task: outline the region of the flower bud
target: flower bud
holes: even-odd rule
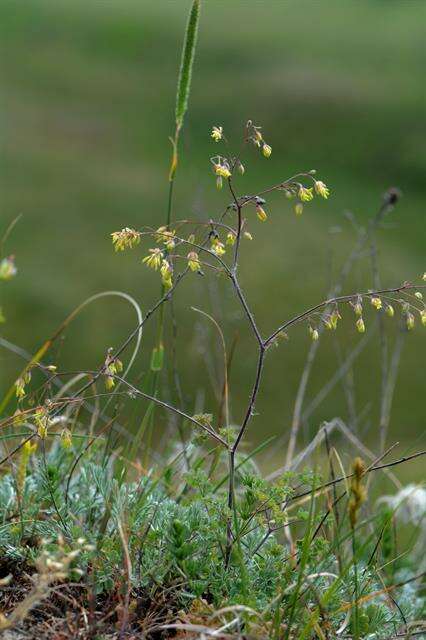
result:
[[[313,341],[318,341],[319,337],[319,333],[317,329],[313,329],[310,325],[309,328],[310,335]]]
[[[327,199],[330,193],[328,187],[321,181],[315,181],[314,187],[316,193],[325,199]]]
[[[335,308],[331,314],[330,319],[330,320],[332,327],[332,328],[334,331],[337,327],[338,320],[341,319],[341,316],[337,308],[336,309]]]
[[[365,331],[365,325],[362,317],[359,317],[356,322],[356,327],[359,333],[364,333]]]
[[[232,246],[234,245],[236,238],[236,236],[234,232],[230,231],[227,235],[226,244]]]
[[[256,211],[258,219],[262,222],[265,222],[267,219],[267,215],[264,209],[258,203],[256,206]]]
[[[211,252],[220,257],[221,256],[225,254],[225,247],[223,243],[217,237],[213,237],[211,241],[211,249],[210,247]]]
[[[212,139],[216,142],[219,142],[223,137],[223,130],[222,126],[216,127],[218,126],[214,126],[212,129],[211,135]]]
[[[414,315],[410,312],[409,311],[406,315],[406,325],[408,330],[412,330],[414,327],[415,323],[415,319]]]
[[[372,305],[373,306],[378,310],[380,310],[382,307],[382,302],[380,298],[376,296],[372,296],[374,297],[371,297],[370,301]]]
[[[357,316],[361,316],[363,311],[363,308],[361,302],[357,302],[356,304],[355,302],[354,309],[355,313]]]
[[[199,258],[197,253],[193,251],[192,251],[187,255],[188,263],[188,267],[189,267],[191,271],[196,272],[200,270],[200,263]]]
[[[312,200],[314,196],[313,195],[313,189],[311,188],[305,188],[302,184],[299,189],[298,194],[299,199],[303,202],[308,202]]]
[[[262,147],[262,152],[264,156],[264,157],[268,158],[271,156],[272,150],[271,146],[265,143],[264,143]]]

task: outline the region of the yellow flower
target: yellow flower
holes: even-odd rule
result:
[[[294,210],[296,215],[298,216],[302,215],[303,211],[303,204],[300,202],[299,202],[295,204]]]
[[[322,197],[326,199],[328,198],[330,192],[327,186],[321,181],[315,181],[315,192]]]
[[[212,238],[211,245],[211,252],[220,257],[221,256],[225,254],[225,247],[223,243],[217,238]]]
[[[264,222],[266,221],[268,216],[267,215],[263,208],[258,203],[256,206],[256,211],[258,219],[262,222]]]
[[[393,317],[395,312],[393,306],[389,304],[387,304],[386,307],[386,313],[389,317]]]
[[[236,236],[234,232],[230,231],[227,235],[226,244],[232,246],[234,245],[236,238]]]
[[[191,251],[187,256],[188,261],[188,265],[191,271],[196,272],[200,270],[200,263],[199,258],[197,253],[193,251]]]
[[[264,157],[268,158],[271,156],[272,150],[271,146],[265,143],[264,143],[262,147],[262,152],[264,156]]]
[[[28,371],[24,372],[22,376],[17,379],[15,383],[15,390],[16,396],[18,400],[24,398],[26,394],[25,387],[30,382],[31,378],[31,373],[28,369]]]
[[[354,311],[357,316],[361,316],[363,311],[362,303],[358,300],[353,306],[354,307]]]
[[[310,325],[309,327],[309,332],[311,337],[313,341],[317,341],[319,338],[319,333],[317,329],[313,329]]]
[[[218,126],[214,126],[212,129],[211,136],[215,142],[219,142],[223,137],[223,128],[222,126],[216,127]]]
[[[299,199],[303,202],[308,202],[312,200],[313,198],[313,189],[311,188],[305,188],[302,184],[299,189],[298,194]]]
[[[17,399],[21,399],[26,396],[25,391],[25,384],[22,378],[18,378],[15,383],[15,392]]]
[[[150,255],[143,258],[142,262],[152,269],[156,270],[160,267],[163,256],[163,252],[158,247],[153,249],[149,249]]]
[[[166,246],[169,251],[173,250],[175,246],[175,231],[168,230],[166,226],[162,226],[157,229],[155,236],[157,242],[162,243]]]
[[[339,309],[334,309],[330,317],[330,322],[332,326],[332,328],[334,331],[337,327],[338,320],[341,319],[341,316],[338,310]]]
[[[246,230],[243,234],[245,239],[252,240],[253,240],[253,237],[251,233],[247,231]]]
[[[172,280],[173,269],[168,261],[164,259],[162,262],[160,271],[163,285],[166,289],[170,289],[173,285]]]
[[[168,251],[172,251],[175,247],[175,245],[174,232],[168,232],[169,234],[167,239],[164,243]]]
[[[104,371],[105,375],[105,385],[107,390],[111,390],[115,385],[115,375],[123,369],[123,366],[120,360],[112,358],[110,349],[105,360],[105,367]]]
[[[112,238],[112,242],[116,251],[123,251],[127,248],[133,248],[134,245],[139,244],[140,240],[140,233],[133,229],[125,227],[120,231],[114,232],[111,234]]]
[[[37,433],[40,438],[43,439],[47,438],[48,428],[50,423],[48,411],[45,407],[39,407],[35,413],[34,417],[37,428]]]
[[[376,296],[372,296],[374,297],[371,297],[370,301],[372,305],[373,306],[378,310],[380,310],[382,307],[382,299]]]
[[[415,323],[415,319],[414,315],[410,312],[407,312],[406,317],[406,325],[408,330],[412,330],[414,327]]]
[[[217,163],[215,164],[214,165],[214,170],[217,176],[227,179],[232,176],[228,166]]]
[[[356,327],[359,333],[364,333],[365,331],[365,325],[362,317],[359,317],[356,322]]]
[[[167,226],[163,225],[165,226],[161,226],[157,229],[154,237],[157,242],[162,242],[164,237],[164,232],[168,231],[167,230]]]

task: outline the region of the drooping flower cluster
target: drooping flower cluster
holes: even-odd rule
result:
[[[156,271],[160,268],[163,258],[164,254],[160,248],[149,248],[149,254],[142,259],[142,262],[148,266]]]
[[[117,357],[113,357],[112,353],[112,349],[109,349],[106,357],[104,365],[105,385],[107,390],[111,390],[115,385],[115,376],[123,371],[123,365],[121,361]]]
[[[289,181],[283,183],[276,188],[285,192],[285,194],[289,199],[296,198],[294,209],[297,216],[300,216],[303,212],[305,204],[312,201],[316,195],[326,199],[330,196],[330,190],[323,181],[314,179],[315,170],[310,172],[299,174]],[[216,178],[217,188],[222,189],[224,179],[228,180],[231,179],[236,169],[243,175],[245,170],[240,158],[236,157],[229,158],[222,156],[214,156],[211,160]],[[271,146],[265,142],[260,126],[254,125],[252,121],[248,121],[246,128],[246,142],[250,142],[260,149],[265,157],[269,158],[272,152]],[[254,202],[258,219],[264,223],[267,219],[267,215],[262,205],[265,202],[259,203],[257,197],[252,197],[246,204],[250,201]],[[221,141],[224,137],[222,127],[213,127],[211,137],[217,142]],[[312,186],[307,186],[295,178],[304,177],[312,180]]]
[[[246,128],[247,136],[246,134],[247,141],[251,141],[256,147],[260,149],[264,157],[269,158],[272,153],[272,147],[264,141],[263,135],[261,131],[262,128],[253,124],[253,122],[249,120],[247,123]]]
[[[365,333],[366,327],[363,316],[363,298],[366,298],[370,305],[379,312],[385,313],[388,317],[393,318],[395,315],[395,308],[385,297],[377,294],[368,293],[362,295],[360,294],[353,298],[341,301],[336,300],[332,309],[327,308],[322,314],[314,313],[307,318],[309,332],[311,339],[316,342],[319,338],[319,330],[312,325],[312,320],[315,315],[319,315],[320,323],[327,329],[332,331],[336,330],[338,322],[341,318],[339,310],[339,305],[348,304],[352,307],[356,317],[355,324],[356,330],[360,333]],[[426,307],[424,302],[422,308],[413,305],[404,299],[396,300],[401,309],[401,314],[407,330],[411,330],[415,327],[416,312],[419,315],[422,325],[426,327]],[[417,291],[411,297],[423,302],[423,296],[421,292]],[[329,307],[333,304],[330,302],[325,304]],[[403,292],[409,296],[410,294]]]
[[[325,199],[329,198],[330,191],[326,184],[320,180],[316,180],[313,176],[316,171],[312,171],[304,176],[313,179],[313,187],[308,187],[301,183],[291,183],[282,186],[288,198],[295,198],[296,200],[294,207],[295,214],[298,216],[302,215],[304,209],[304,205],[312,201],[315,195],[317,195]]]
[[[166,226],[162,226],[157,229],[155,236],[156,242],[164,245],[168,251],[172,251],[175,247],[176,242],[175,239],[176,232],[173,230],[169,230]]]
[[[192,251],[188,253],[187,257],[188,261],[188,265],[191,271],[196,272],[200,271],[201,266],[200,261],[198,255],[195,251]]]
[[[228,183],[231,201],[220,220],[193,222],[186,220],[174,223],[176,228],[164,225],[154,229],[139,231],[127,227],[110,235],[117,252],[139,244],[143,236],[152,237],[159,246],[149,248],[142,261],[147,267],[159,272],[164,290],[168,291],[173,287],[175,271],[180,260],[186,260],[186,271],[203,275],[202,266],[214,268],[220,272],[228,269],[224,262],[228,247],[235,247],[231,254],[236,261],[242,237],[250,241],[254,238],[246,226],[254,214],[260,222],[266,222],[270,217],[266,201],[262,196],[273,191],[281,192],[289,199],[294,200],[294,211],[299,217],[307,204],[313,201],[316,196],[326,199],[331,195],[328,186],[321,180],[316,178],[316,170],[301,172],[286,180],[257,194],[238,196],[233,180],[237,173],[244,174],[245,168],[238,156],[220,154],[209,159],[219,188]],[[415,325],[415,316],[419,314],[422,324],[426,326],[426,310],[422,295],[419,291],[414,294],[415,304],[406,299],[398,300],[370,292],[344,301],[338,300],[325,306],[322,312],[316,312],[303,319],[308,322],[309,334],[313,341],[319,340],[321,329],[336,330],[341,317],[339,309],[344,302],[349,302],[355,313],[355,328],[360,333],[367,331],[363,315],[363,297],[376,310],[392,318],[395,314],[393,303],[400,304],[406,328],[410,331]],[[248,121],[245,128],[245,142],[252,144],[267,158],[271,156],[272,148],[265,140],[260,126]],[[227,142],[222,125],[214,125],[211,130],[210,136],[214,143]],[[199,225],[194,233],[193,227],[186,241],[181,231],[183,226]],[[25,384],[17,385],[17,394],[23,395]],[[199,234],[197,229],[204,231],[207,225],[211,227],[208,233]],[[107,384],[113,386],[112,378],[114,373],[113,369]],[[218,259],[220,265],[212,263],[212,255]],[[207,257],[205,261],[200,260],[203,251]],[[426,273],[422,276],[426,282]]]
[[[140,233],[133,229],[126,227],[120,231],[114,232],[111,234],[114,247],[116,252],[123,251],[127,248],[131,249],[136,245],[140,243]]]
[[[229,179],[232,175],[231,165],[227,158],[218,155],[211,158],[211,162],[213,167],[214,174],[216,175],[216,185],[218,189],[222,189],[223,185],[223,179]]]
[[[47,437],[48,433],[48,429],[51,424],[48,407],[44,406],[39,406],[34,414],[34,418],[37,429],[37,434],[39,438],[43,440]]]
[[[173,275],[173,268],[171,264],[167,259],[163,259],[160,270],[161,277],[163,286],[167,290],[171,289],[173,285],[172,277]]]
[[[19,401],[24,398],[26,394],[26,385],[28,385],[31,380],[31,372],[28,368],[15,382],[15,391],[16,397]]]
[[[211,238],[211,246],[210,248],[211,252],[220,257],[224,255],[226,251],[224,243],[220,240],[218,235],[212,233]]]

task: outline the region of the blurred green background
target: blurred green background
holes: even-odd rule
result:
[[[239,147],[244,123],[249,117],[261,126],[274,151],[269,161],[248,148],[245,175],[237,184],[241,194],[254,192],[300,171],[314,168],[333,191],[330,200],[312,203],[300,219],[295,217],[291,204],[278,194],[268,200],[269,223],[262,225],[253,219],[249,226],[255,241],[245,244],[241,265],[243,285],[265,335],[284,319],[322,299],[355,238],[354,226],[344,214],[350,211],[361,226],[378,208],[384,190],[397,185],[405,195],[380,232],[379,264],[385,287],[416,279],[424,271],[426,140],[424,73],[426,8],[425,2],[381,0],[274,1],[204,0],[189,112],[183,131],[174,216],[208,219],[229,203],[227,192],[216,192],[208,158],[218,151],[208,136],[212,124],[222,124],[230,141]],[[88,295],[107,289],[128,291],[147,310],[159,294],[158,278],[139,263],[146,249],[114,255],[109,233],[125,226],[159,225],[164,222],[176,78],[189,1],[105,0],[1,0],[0,208],[2,229],[18,214],[23,214],[5,250],[16,255],[19,276],[1,287],[1,303],[7,318],[1,335],[32,352],[53,333],[65,316]],[[232,414],[237,422],[245,406],[255,366],[254,343],[227,284],[214,277],[194,277],[181,286],[175,305],[180,326],[177,349],[187,410],[215,409],[211,383],[220,376],[218,339],[208,322],[189,309],[192,304],[212,314],[222,325],[229,345],[239,336],[231,374]],[[293,329],[290,341],[269,353],[263,386],[247,440],[256,443],[271,434],[288,432],[295,395],[309,345],[306,327]],[[96,368],[110,345],[119,345],[134,324],[134,313],[120,300],[106,299],[87,309],[75,322],[50,357],[63,369]],[[400,438],[405,448],[417,448],[425,433],[424,374],[425,335],[419,326],[406,340],[388,441]],[[380,377],[378,338],[374,337],[354,368],[354,389],[362,436],[377,443]],[[322,341],[307,396],[309,403],[337,366],[337,341],[329,333]],[[321,421],[340,414],[346,420],[349,411],[339,384],[304,428],[299,444],[316,431]],[[337,339],[341,356],[360,341],[353,327],[353,315],[347,310]],[[354,270],[345,292],[372,287],[368,255]],[[19,370],[19,359],[1,350],[1,386],[4,390]],[[147,370],[154,324],[147,331],[135,373]],[[397,322],[386,321],[391,345],[397,333]],[[162,397],[171,395],[164,377]],[[365,320],[372,325],[374,314],[368,311]]]

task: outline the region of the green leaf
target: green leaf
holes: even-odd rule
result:
[[[200,12],[201,0],[194,0],[191,9],[188,20],[182,54],[180,71],[177,90],[175,115],[177,128],[180,129],[183,124],[183,120],[187,109],[190,90],[193,64],[195,52]]]

